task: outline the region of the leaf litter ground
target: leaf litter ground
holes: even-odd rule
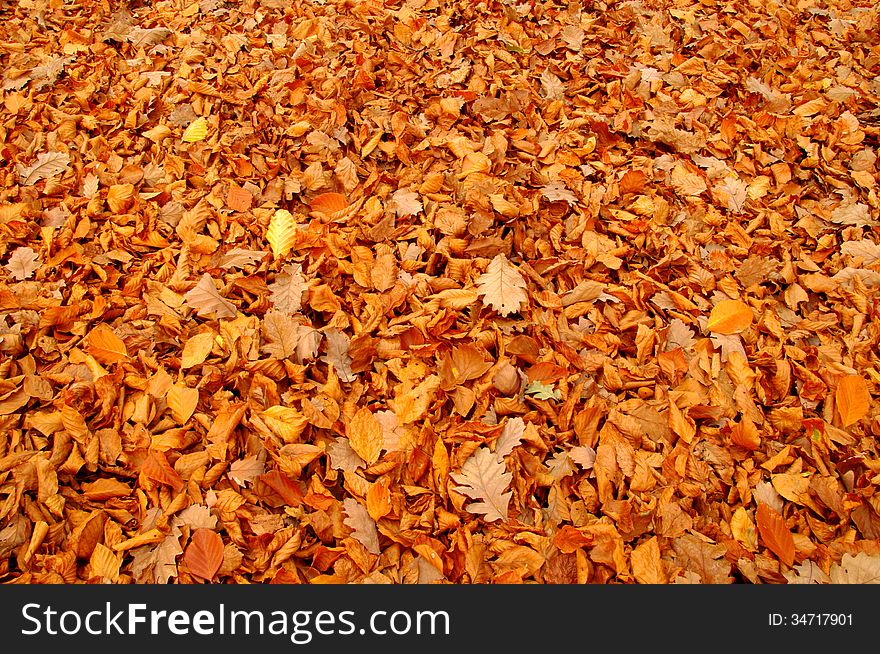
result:
[[[2,65],[0,238],[0,578],[11,583],[426,583],[859,583],[880,581],[880,428],[878,183],[878,10],[866,1],[734,2],[523,3],[164,0],[152,5],[27,0],[0,8]]]

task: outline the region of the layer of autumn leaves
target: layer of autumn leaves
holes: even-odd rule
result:
[[[108,2],[28,0],[0,8],[2,185],[0,208],[0,578],[10,583],[859,583],[880,581],[878,297],[880,250],[877,240],[878,15],[869,2],[672,2],[582,3],[165,0],[134,9]]]

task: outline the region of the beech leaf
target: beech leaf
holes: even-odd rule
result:
[[[237,310],[235,305],[221,296],[211,276],[206,272],[195,287],[184,295],[187,305],[196,310],[197,314],[204,317],[225,318],[235,317]]]
[[[70,157],[68,153],[52,151],[40,153],[32,165],[27,167],[17,165],[20,183],[24,185],[32,185],[43,179],[55,176],[67,170],[70,163]]]
[[[763,544],[777,556],[779,560],[789,566],[793,565],[795,554],[795,544],[790,530],[786,527],[785,522],[781,515],[765,503],[759,503],[756,513],[756,522]]]
[[[209,582],[215,575],[223,560],[223,543],[221,538],[214,530],[204,529],[197,529],[192,535],[191,540],[184,554],[184,560],[190,573]]]

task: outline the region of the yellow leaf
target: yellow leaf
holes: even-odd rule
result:
[[[868,413],[871,402],[871,397],[868,391],[865,380],[859,375],[846,375],[839,380],[835,394],[835,404],[843,426],[847,427],[857,422]]]
[[[735,334],[743,331],[750,326],[753,320],[753,313],[750,307],[741,301],[737,300],[723,300],[714,306],[708,320],[707,330],[721,334]]]
[[[361,408],[352,418],[348,426],[347,433],[352,448],[369,466],[378,460],[383,444],[382,427],[368,408]]]
[[[198,142],[206,138],[208,130],[208,125],[207,121],[203,116],[196,119],[187,127],[182,136],[182,141],[188,143]]]
[[[204,332],[195,335],[187,340],[184,346],[180,365],[182,369],[190,368],[203,363],[211,351],[214,341],[214,334],[211,332]]]
[[[96,360],[109,365],[123,360],[128,357],[127,349],[124,342],[118,337],[108,325],[101,323],[94,328],[89,334],[88,339],[88,348],[89,352]]]
[[[296,241],[297,231],[295,218],[288,210],[281,209],[276,211],[271,220],[267,232],[267,239],[272,249],[273,255],[277,258],[283,257],[290,252]]]

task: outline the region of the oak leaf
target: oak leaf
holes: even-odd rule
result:
[[[423,208],[422,204],[417,193],[407,189],[398,189],[392,196],[392,202],[395,212],[398,217],[402,217],[419,213]]]
[[[300,310],[304,293],[307,287],[306,282],[302,274],[301,264],[292,264],[284,267],[280,273],[276,275],[274,283],[267,285],[271,293],[270,301],[276,310],[289,314],[294,314]]]
[[[559,400],[562,398],[560,389],[554,389],[553,384],[545,384],[540,381],[534,381],[526,386],[525,393],[534,397],[537,399],[546,400],[554,399]]]
[[[528,296],[525,290],[526,282],[522,275],[507,259],[504,254],[499,253],[491,261],[486,272],[477,278],[478,295],[484,296],[485,302],[503,316],[519,311],[522,304],[528,304]]]
[[[353,449],[348,438],[344,437],[337,437],[327,448],[327,453],[330,458],[330,465],[333,469],[354,472],[360,468],[364,468],[368,465]]]
[[[353,530],[352,537],[362,544],[370,553],[377,555],[381,553],[377,529],[376,524],[365,507],[352,498],[346,498],[343,502],[343,507],[346,517],[342,522]]]
[[[299,338],[299,324],[289,315],[276,310],[266,312],[262,323],[263,331],[266,341],[260,348],[272,356],[282,360],[296,355]]]
[[[7,269],[14,279],[20,281],[30,278],[40,267],[40,259],[39,254],[29,247],[18,247],[12,254],[4,267]]]
[[[512,496],[512,491],[504,492],[512,480],[512,474],[507,472],[505,463],[486,447],[480,447],[466,460],[459,473],[450,473],[450,477],[459,485],[454,487],[455,491],[477,501],[470,503],[467,508],[468,512],[482,515],[487,522],[507,519],[508,506]]]

